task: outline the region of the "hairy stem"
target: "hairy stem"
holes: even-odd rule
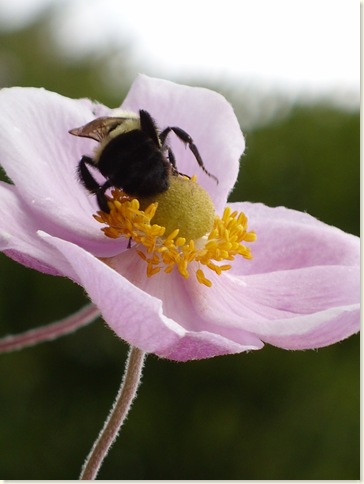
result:
[[[123,379],[114,403],[108,417],[85,462],[81,472],[80,480],[94,480],[108,452],[118,435],[119,431],[125,420],[135,397],[141,380],[141,375],[145,357],[145,352],[134,347],[131,347],[124,371]]]
[[[89,304],[74,314],[62,320],[15,335],[10,335],[0,338],[0,352],[9,352],[22,349],[28,347],[44,342],[49,341],[73,332],[83,326],[87,325],[97,318],[100,314],[98,310],[93,304]]]

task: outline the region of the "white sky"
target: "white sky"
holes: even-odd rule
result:
[[[19,25],[30,15],[45,5],[58,5],[60,13],[55,30],[59,40],[73,53],[103,46],[106,40],[112,40],[113,44],[128,42],[134,70],[157,76],[176,78],[193,74],[212,79],[231,80],[267,89],[276,88],[282,91],[305,92],[310,94],[341,90],[353,93],[359,98],[360,66],[360,0],[166,0],[0,0],[0,20],[3,25]]]

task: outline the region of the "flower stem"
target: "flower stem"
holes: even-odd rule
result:
[[[108,417],[85,462],[81,472],[80,480],[91,480],[95,479],[105,457],[118,435],[119,431],[125,420],[130,409],[137,392],[138,387],[141,381],[141,375],[145,357],[145,353],[141,350],[131,346],[125,368],[123,379],[114,403]]]
[[[9,352],[22,349],[28,347],[44,342],[49,341],[68,334],[90,323],[97,318],[100,314],[99,310],[91,303],[72,315],[59,321],[15,335],[10,335],[0,338],[0,353],[5,352]]]

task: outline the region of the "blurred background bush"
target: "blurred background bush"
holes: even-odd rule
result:
[[[99,475],[99,479],[245,479],[359,479],[359,335],[338,344],[318,351],[290,352],[267,346],[261,351],[209,360],[179,364],[149,356],[138,398],[128,420]],[[113,335],[100,320],[73,335],[30,349],[0,357],[1,398],[0,403],[0,476],[5,479],[75,479],[110,407],[118,386],[128,347]],[[173,80],[210,87],[224,94],[233,105],[246,136],[247,145],[238,182],[230,200],[256,200],[272,206],[282,205],[307,212],[348,232],[359,235],[359,108],[340,107],[326,100],[296,101],[270,93],[263,95],[231,83],[194,77]],[[54,40],[59,9],[51,8],[42,12],[29,23],[15,29],[0,23],[0,87],[16,85],[44,87],[70,97],[90,97],[113,107],[120,104],[134,77],[128,44],[123,48],[110,45],[72,60]],[[63,317],[83,306],[88,301],[81,289],[67,280],[46,276],[24,268],[0,254],[0,334],[16,333]]]

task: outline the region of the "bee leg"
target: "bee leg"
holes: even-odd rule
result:
[[[108,205],[108,200],[105,194],[105,192],[111,185],[109,181],[106,181],[101,187],[99,186],[98,190],[95,192],[98,204],[101,211],[108,213],[110,213],[110,209]]]
[[[89,192],[95,193],[100,189],[100,185],[95,179],[87,167],[87,164],[93,166],[93,160],[87,156],[83,156],[80,161],[78,165],[78,175],[81,182]]]
[[[174,154],[170,148],[168,148],[168,159],[172,166],[172,175],[177,176],[179,175],[191,179],[189,178],[192,178],[187,175],[178,171],[177,169],[176,162]]]
[[[97,201],[100,208],[103,212],[109,213],[111,209],[109,209],[105,192],[111,185],[108,180],[101,186],[95,179],[89,170],[87,166],[88,165],[94,166],[94,162],[91,158],[87,156],[83,156],[80,161],[78,165],[78,172],[79,178],[81,182],[85,187],[88,191],[96,195]]]
[[[178,170],[177,169],[175,157],[173,152],[169,147],[168,149],[168,159],[169,161],[172,166],[172,173],[174,174],[178,174]]]
[[[212,178],[218,183],[218,179],[213,175],[209,172],[207,170],[204,165],[203,161],[199,152],[190,135],[182,129],[178,127],[168,127],[162,131],[159,136],[163,147],[164,146],[168,135],[172,130],[179,139],[183,142],[188,145],[196,160],[198,164],[207,175]]]

